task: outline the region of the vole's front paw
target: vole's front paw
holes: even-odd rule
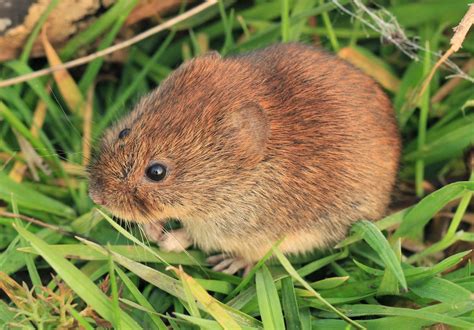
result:
[[[184,229],[177,229],[177,230],[166,232],[162,235],[158,242],[158,244],[163,251],[170,252],[182,252],[186,250],[190,246],[193,244],[192,240]]]
[[[163,227],[161,223],[148,223],[143,225],[143,229],[147,238],[151,241],[155,242],[159,242],[161,238],[163,235]]]
[[[213,266],[212,270],[222,272],[228,274],[236,274],[239,270],[243,269],[244,271],[243,276],[246,276],[253,266],[253,263],[249,263],[249,262],[240,258],[235,257],[231,257],[227,255],[223,254],[213,256],[209,257],[206,261]]]

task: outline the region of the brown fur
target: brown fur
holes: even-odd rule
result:
[[[255,262],[279,239],[286,237],[281,249],[288,253],[298,253],[329,246],[344,237],[351,223],[360,219],[376,220],[384,215],[396,176],[400,147],[399,133],[389,100],[373,80],[342,60],[314,48],[298,44],[280,44],[246,54],[223,59],[214,53],[186,62],[152,93],[141,100],[135,110],[106,133],[98,157],[91,167],[90,195],[120,217],[143,223],[179,218],[185,229],[197,245],[206,251],[221,251]],[[153,160],[169,165],[169,174],[163,182],[151,182],[145,176],[145,169]],[[122,140],[117,138],[122,128],[130,128],[130,134]]]

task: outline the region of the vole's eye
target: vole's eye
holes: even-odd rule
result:
[[[164,179],[166,175],[167,171],[167,167],[163,165],[158,163],[150,166],[146,169],[146,175],[150,180],[158,182]]]
[[[123,139],[124,138],[128,135],[129,135],[130,131],[130,129],[128,128],[126,128],[121,131],[120,132],[118,136],[119,139]]]

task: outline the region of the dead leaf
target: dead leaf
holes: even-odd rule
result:
[[[388,90],[392,92],[397,92],[401,81],[383,66],[379,63],[373,59],[368,57],[360,52],[356,49],[352,47],[346,47],[341,49],[338,53],[339,57],[343,58],[373,78],[381,85]]]
[[[84,112],[83,107],[84,103],[84,99],[80,90],[74,80],[70,75],[67,70],[59,70],[52,73],[63,98],[68,106],[69,110],[74,113],[78,113],[82,117]],[[43,27],[41,34],[41,38],[46,55],[50,66],[55,66],[63,64],[61,60],[52,46],[49,42],[47,38],[46,31],[46,27]]]

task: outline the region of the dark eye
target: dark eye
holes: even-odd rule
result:
[[[162,180],[166,177],[167,170],[166,166],[165,166],[161,164],[154,164],[150,166],[149,166],[146,171],[146,175],[149,179],[157,182]]]
[[[129,135],[130,131],[130,129],[128,128],[126,128],[121,131],[120,132],[118,136],[119,139],[123,139],[124,138],[128,135]]]

